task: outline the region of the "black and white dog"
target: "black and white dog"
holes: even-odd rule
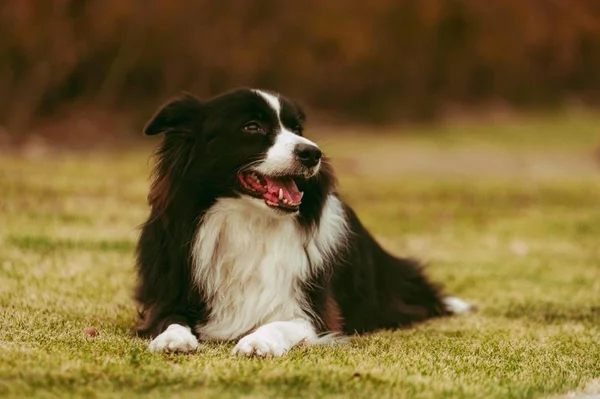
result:
[[[332,167],[316,144],[303,136],[305,116],[297,104],[276,93],[258,90],[238,89],[205,101],[186,95],[171,101],[158,111],[145,128],[145,135],[165,134],[156,154],[157,161],[149,198],[151,213],[143,227],[137,249],[138,284],[136,297],[141,305],[140,320],[135,333],[152,339],[148,349],[155,352],[187,352],[197,350],[200,341],[216,340],[220,341],[239,340],[233,350],[237,355],[280,356],[297,344],[327,342],[339,335],[402,327],[431,318],[469,311],[470,306],[459,299],[445,296],[428,280],[417,262],[392,256],[383,250],[363,226],[351,208],[337,194]]]

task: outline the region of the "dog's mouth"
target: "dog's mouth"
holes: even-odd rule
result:
[[[238,173],[238,178],[243,192],[246,194],[256,198],[263,199],[269,207],[291,213],[298,211],[304,193],[299,190],[293,176],[278,176],[276,177],[263,175],[253,171],[243,171]]]

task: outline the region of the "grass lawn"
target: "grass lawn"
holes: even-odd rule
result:
[[[600,170],[592,155],[600,140],[600,117],[578,115],[481,126],[471,125],[421,129],[403,129],[398,135],[350,132],[346,137],[329,133],[321,140],[341,174],[341,192],[390,252],[421,257],[430,264],[429,271],[434,279],[445,284],[447,291],[475,303],[480,309],[476,315],[429,322],[410,330],[378,333],[353,339],[346,348],[296,348],[283,358],[266,360],[234,358],[229,355],[232,345],[207,345],[196,355],[156,355],[146,352],[146,342],[127,336],[136,316],[131,296],[134,279],[132,256],[139,225],[145,219],[149,148],[132,148],[116,153],[22,156],[0,155],[0,397],[51,397],[55,396],[100,397],[239,397],[490,398],[544,398],[597,389],[600,376]],[[100,333],[92,338],[83,333],[90,326]]]

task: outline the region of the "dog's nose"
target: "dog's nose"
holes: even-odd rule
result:
[[[312,167],[318,164],[322,154],[321,150],[317,147],[313,145],[307,144],[298,144],[295,148],[295,153],[300,162],[304,165],[308,167]]]

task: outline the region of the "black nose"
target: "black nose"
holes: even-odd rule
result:
[[[318,164],[321,157],[322,153],[319,148],[313,145],[307,144],[298,144],[295,148],[295,153],[299,161],[304,165],[308,167],[312,167]]]

